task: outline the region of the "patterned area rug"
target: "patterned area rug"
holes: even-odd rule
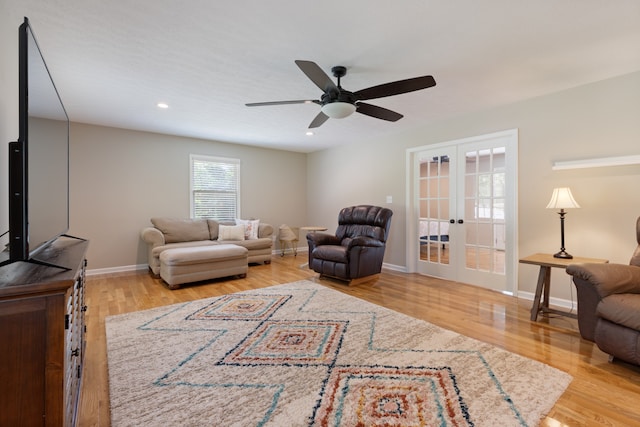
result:
[[[572,380],[569,375],[549,366],[307,281],[293,283],[110,317],[106,321],[112,426],[380,426],[516,426],[537,425]]]

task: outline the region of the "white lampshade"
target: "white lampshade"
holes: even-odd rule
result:
[[[560,188],[555,188],[552,195],[551,199],[546,208],[551,209],[555,209],[580,208],[579,204],[575,200],[572,195],[570,188],[566,187],[562,187]]]
[[[331,102],[333,103],[328,103],[322,106],[321,111],[326,115],[331,118],[337,119],[340,118],[344,118],[352,114],[356,111],[356,106],[350,103],[342,102]]]

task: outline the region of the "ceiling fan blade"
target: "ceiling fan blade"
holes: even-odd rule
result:
[[[310,124],[308,128],[316,128],[320,126],[324,123],[329,119],[329,116],[328,116],[321,111],[313,120]]]
[[[331,79],[315,62],[302,60],[295,60],[295,62],[298,66],[309,79],[319,87],[322,91],[326,93],[330,91],[338,91],[338,89],[334,82]]]
[[[283,105],[293,104],[312,103],[320,104],[320,102],[316,100],[293,100],[289,101],[278,101],[268,102],[250,103],[244,104],[249,107],[260,106]]]
[[[355,105],[357,106],[356,112],[370,116],[376,118],[393,122],[397,121],[403,117],[403,115],[388,109],[370,104],[366,103],[359,102]]]
[[[390,96],[406,93],[428,88],[436,85],[435,79],[431,76],[422,76],[388,83],[375,86],[354,92],[354,94],[357,100],[367,100]]]

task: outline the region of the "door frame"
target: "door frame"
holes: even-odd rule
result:
[[[518,128],[508,130],[421,146],[407,149],[405,158],[406,166],[406,191],[405,198],[407,202],[405,247],[407,272],[414,273],[418,271],[418,256],[419,246],[416,241],[419,212],[419,207],[414,196],[416,191],[415,168],[415,157],[417,153],[428,150],[480,142],[490,139],[504,138],[508,142],[506,163],[513,169],[515,179],[507,182],[507,194],[513,194],[512,198],[506,201],[509,207],[506,211],[505,219],[506,227],[506,246],[512,249],[506,253],[505,262],[505,272],[506,288],[505,293],[513,295],[517,294],[517,263],[518,241],[517,237],[518,199],[517,182],[518,172],[517,168],[518,162]]]

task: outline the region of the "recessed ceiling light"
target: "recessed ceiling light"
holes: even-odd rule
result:
[[[159,108],[166,109],[169,107],[168,104],[160,102],[160,103],[157,104],[158,109]]]
[[[311,136],[315,134],[311,131],[307,131],[306,134],[307,136]]]

